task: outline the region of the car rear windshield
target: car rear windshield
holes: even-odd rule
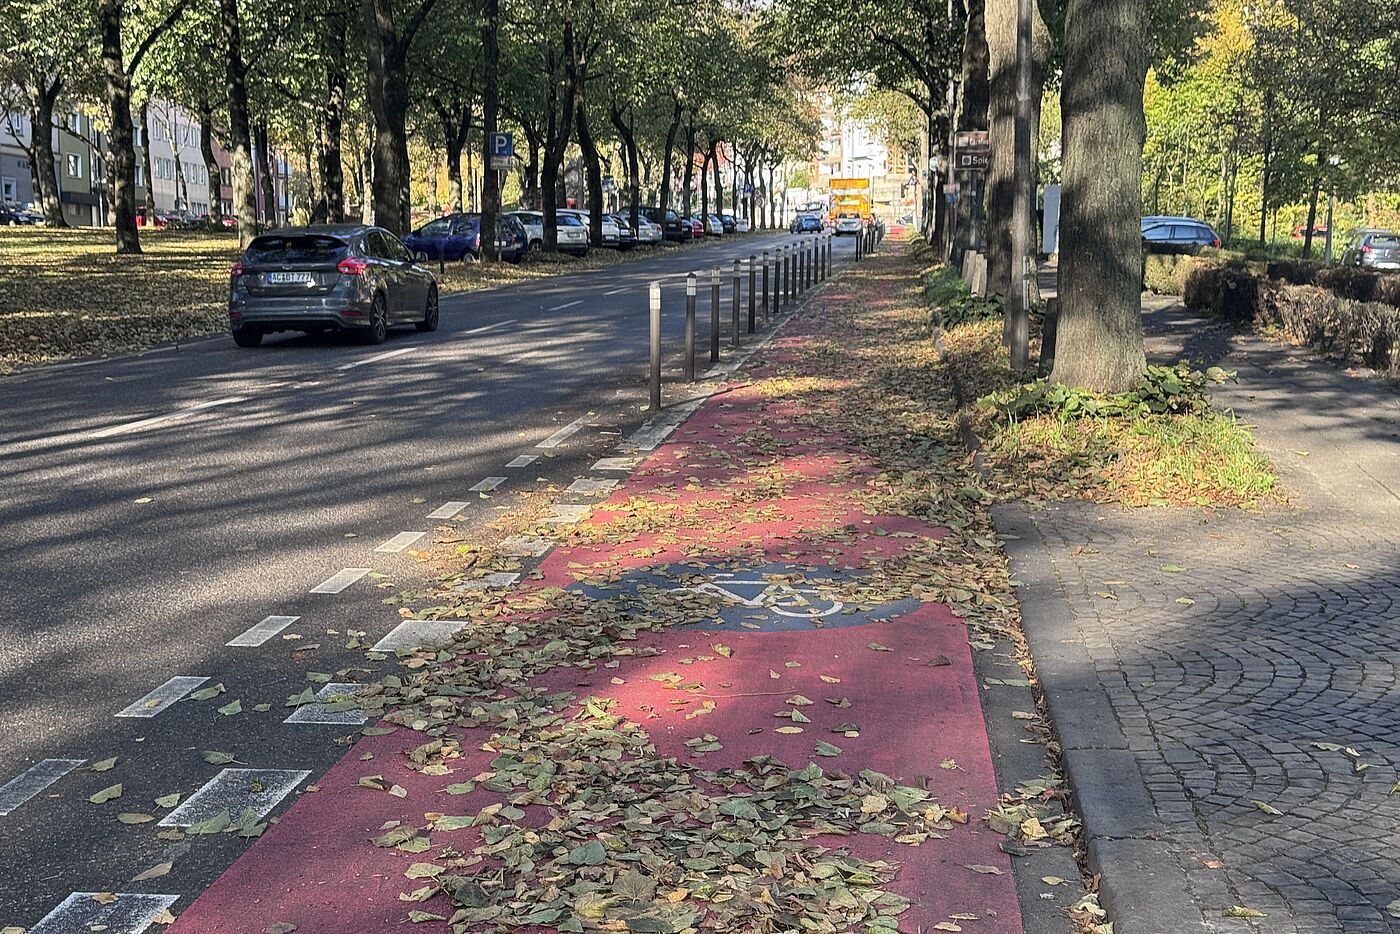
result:
[[[581,219],[573,215],[565,214],[559,214],[557,217],[558,226],[579,227],[585,226]]]
[[[338,262],[348,251],[348,245],[340,239],[322,235],[303,235],[299,236],[265,236],[256,238],[250,245],[243,260],[248,265],[268,263],[307,262]]]
[[[1400,247],[1400,236],[1390,234],[1385,235],[1372,235],[1369,240],[1369,245],[1376,248],[1391,249]]]

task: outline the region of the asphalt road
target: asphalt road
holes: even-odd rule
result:
[[[157,822],[122,823],[117,814],[167,815],[153,799],[178,792],[186,799],[226,767],[204,762],[202,750],[229,752],[235,767],[287,770],[254,778],[271,796],[280,777],[299,793],[342,754],[354,726],[286,723],[286,699],[307,687],[306,673],[365,666],[364,652],[344,646],[351,630],[377,641],[399,622],[383,599],[420,579],[416,561],[378,548],[400,533],[429,532],[447,521],[427,517],[446,502],[466,502],[456,522],[463,536],[493,518],[523,488],[572,481],[643,420],[648,281],[665,276],[663,328],[668,351],[680,349],[685,271],[721,265],[797,238],[776,234],[636,261],[617,267],[444,298],[439,332],[393,331],[387,344],[369,349],[338,338],[274,337],[257,350],[240,350],[223,337],[87,364],[56,366],[0,381],[0,755],[0,786],[34,768],[0,797],[0,925],[31,926],[73,892],[115,891],[179,896],[174,912],[210,883],[249,842],[231,833],[162,840]],[[177,676],[227,689],[215,700],[156,704],[142,699]],[[258,645],[226,645],[269,616],[299,617]],[[372,570],[338,593],[309,593],[344,567]],[[44,933],[89,929],[72,910],[41,927]],[[88,797],[118,782],[122,796],[96,805]],[[505,477],[486,499],[470,489],[488,477]],[[174,868],[148,881],[130,882],[138,874],[168,861]],[[836,241],[837,269],[850,258],[851,241]],[[40,790],[41,772],[73,768]],[[221,716],[215,708],[236,699],[243,712]],[[115,755],[117,765],[97,773],[90,766]],[[539,458],[525,467],[506,466],[522,454]],[[709,305],[701,298],[701,347]]]

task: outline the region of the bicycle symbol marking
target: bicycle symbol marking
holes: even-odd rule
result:
[[[845,607],[841,601],[831,598],[818,588],[797,586],[784,582],[774,582],[759,578],[742,579],[727,575],[722,582],[718,579],[692,587],[671,588],[673,593],[703,593],[715,595],[748,608],[768,611],[783,616],[801,619],[819,619],[839,613]],[[736,588],[742,588],[745,593],[757,588],[753,596],[747,597]]]

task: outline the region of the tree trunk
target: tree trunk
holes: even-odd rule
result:
[[[140,126],[143,140],[141,159],[144,181],[144,199],[145,217],[147,225],[153,225],[156,212],[153,179],[153,161],[148,102],[144,102],[138,106],[137,119]]]
[[[590,127],[584,97],[584,83],[586,73],[581,72],[575,83],[575,113],[579,142],[587,175],[587,198],[589,213],[590,239],[594,246],[602,246],[602,220],[603,206],[602,175],[598,150]]]
[[[694,168],[695,134],[694,120],[693,116],[688,120],[685,141],[685,162],[683,172],[682,195],[682,216],[691,216],[691,203]]]
[[[179,140],[180,129],[175,115],[172,111],[169,124],[172,159],[175,175],[177,198],[177,209],[190,212],[190,204],[188,196],[188,186],[181,156]]]
[[[625,120],[623,114],[614,105],[610,110],[610,118],[620,137],[626,162],[627,184],[627,193],[629,204],[629,223],[635,231],[638,227],[640,217],[641,185],[639,158],[634,125],[634,119],[630,111]]]
[[[1062,101],[1063,119],[1063,188],[1059,284],[1060,306],[1056,354],[1052,379],[1062,384],[1107,392],[1125,391],[1137,381],[1146,367],[1141,320],[1141,153],[1146,131],[1142,94],[1148,65],[1149,16],[1145,0],[1069,0],[1066,13]]]
[[[483,0],[481,35],[483,54],[483,169],[484,173],[483,198],[480,225],[480,243],[483,257],[494,261],[499,259],[499,251],[496,244],[497,215],[501,207],[501,173],[491,165],[491,139],[498,130],[499,108],[499,67],[500,61],[498,37],[499,0]]]
[[[340,58],[346,38],[346,25],[342,19],[337,19],[341,48],[332,51],[327,73],[321,140],[324,164],[322,184],[328,223],[343,223],[345,206],[342,144],[342,130],[348,78]]]
[[[212,125],[213,121],[212,107],[207,101],[202,99],[199,107],[200,125],[200,150],[207,177],[206,181],[207,195],[209,202],[209,217],[216,224],[220,224],[222,219],[221,178],[220,168],[214,154]]]
[[[1311,258],[1314,235],[1314,229],[1316,225],[1317,211],[1322,179],[1320,173],[1312,177],[1308,205],[1307,218],[1302,251],[1302,257],[1306,259]],[[1319,167],[1322,163],[1322,156],[1319,152]]]
[[[704,154],[700,168],[700,191],[699,214],[702,223],[707,229],[709,209],[709,177],[710,161],[713,149],[707,149]]]
[[[237,0],[220,0],[222,27],[225,50],[225,71],[229,117],[229,140],[230,170],[233,192],[233,210],[237,218],[240,243],[245,249],[257,234],[257,207],[251,147],[251,133],[246,81],[246,65],[241,53],[241,30]]]
[[[718,140],[712,140],[710,148],[710,159],[713,173],[715,194],[715,214],[722,215],[724,202],[720,161],[719,144]]]
[[[268,227],[278,226],[275,182],[276,162],[270,148],[268,127],[266,121],[260,121],[256,126],[254,131],[256,154],[259,170],[257,174],[260,188],[262,207],[262,215]]]
[[[985,0],[985,20],[989,70],[989,105],[988,122],[991,146],[991,164],[987,172],[987,285],[989,293],[1006,296],[1012,286],[1012,258],[1013,225],[1020,224],[1027,242],[1034,242],[1034,195],[1030,200],[1029,210],[1015,217],[1015,139],[1017,55],[1016,50],[1016,22],[1017,0]],[[1050,51],[1048,31],[1040,16],[1038,4],[1032,3],[1033,29],[1032,82],[1030,98],[1030,121],[1033,137],[1038,127],[1046,67]]]
[[[985,27],[985,0],[966,0],[966,28],[962,58],[961,97],[956,126],[959,131],[986,130],[988,125],[989,90],[989,55]],[[982,202],[978,194],[979,175],[965,171],[958,174],[961,194],[955,206],[955,227],[951,257],[956,265],[967,250],[975,248],[981,238]]]
[[[547,97],[548,115],[542,183],[542,212],[544,216],[544,247],[550,251],[557,251],[557,215],[560,199],[561,170],[575,119],[573,109],[575,99],[572,84],[574,73],[571,64],[575,55],[575,34],[572,20],[566,20],[563,29],[562,62],[566,63],[563,93],[559,93],[557,82],[550,80]]]
[[[60,79],[49,80],[43,77],[32,90],[30,113],[30,143],[26,150],[39,200],[45,216],[45,226],[61,228],[69,226],[64,216],[53,148],[53,115],[57,99],[64,86]]]
[[[373,166],[371,177],[374,223],[401,236],[409,230],[410,174],[406,121],[410,103],[406,62],[407,50],[394,25],[391,0],[363,0],[362,7],[365,28],[367,69],[366,92],[374,124],[373,149]]]
[[[532,209],[539,209],[541,205],[540,194],[540,155],[541,145],[538,132],[531,123],[518,121],[526,138],[527,158],[523,173],[522,186],[522,196],[525,206]]]
[[[141,254],[141,247],[136,222],[135,177],[135,159],[132,123],[130,76],[126,70],[122,42],[123,0],[98,0],[97,12],[101,36],[101,53],[108,110],[108,157],[113,196],[114,222],[117,254]]]
[[[682,115],[682,108],[678,99],[673,105],[672,118],[666,134],[659,189],[658,206],[661,212],[663,227],[664,223],[665,212],[670,206],[673,163],[673,150]]]

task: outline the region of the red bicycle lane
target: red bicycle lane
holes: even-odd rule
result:
[[[605,540],[563,545],[547,555],[529,588],[573,588],[605,597],[631,588],[686,598],[687,589],[723,594],[728,608],[710,623],[643,632],[612,668],[552,670],[534,680],[538,688],[610,699],[613,712],[641,725],[660,754],[707,769],[738,768],[754,756],[769,756],[797,770],[810,761],[834,776],[871,770],[929,793],[952,827],[913,846],[876,834],[813,838],[812,847],[844,847],[856,857],[899,864],[897,875],[885,888],[911,899],[912,907],[898,918],[900,931],[958,930],[1019,934],[1022,929],[1008,858],[980,818],[998,797],[965,624],[939,603],[862,599],[861,580],[922,539],[939,539],[947,532],[905,517],[867,515],[856,492],[876,475],[873,465],[840,437],[811,438],[799,424],[799,408],[767,399],[762,380],[774,371],[760,368],[753,379],[709,400],[585,521],[594,528],[623,527],[643,509],[677,510],[677,524]],[[257,932],[282,922],[302,932],[379,932],[399,929],[412,909],[450,917],[453,908],[444,894],[413,904],[400,898],[425,884],[404,875],[422,856],[370,843],[392,826],[422,825],[431,814],[473,814],[506,798],[481,786],[466,795],[447,794],[443,786],[491,772],[490,729],[457,729],[462,752],[450,776],[429,776],[411,767],[404,753],[429,738],[402,727],[390,734],[365,737],[179,917],[174,932]],[[468,854],[483,843],[477,828],[432,834],[433,845]],[[791,362],[805,336],[789,331],[768,354],[769,363]],[[402,798],[360,785],[368,772],[407,792]],[[413,930],[446,931],[446,921],[426,920]],[[550,818],[543,805],[526,820],[537,826]],[[720,748],[697,754],[709,735]]]

